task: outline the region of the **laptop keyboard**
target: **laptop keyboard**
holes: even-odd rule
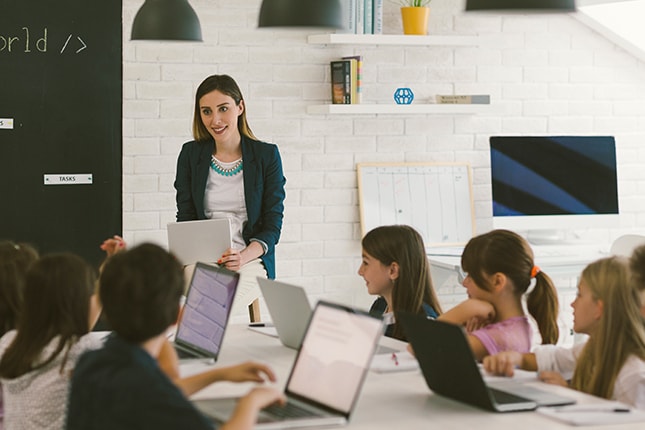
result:
[[[523,401],[527,401],[529,400],[504,391],[489,387],[489,389],[496,402],[499,404],[510,404],[517,403]]]
[[[301,418],[308,417],[316,416],[320,415],[311,410],[302,407],[298,405],[288,401],[285,405],[274,404],[262,409],[262,411],[275,417],[283,419],[286,418]]]

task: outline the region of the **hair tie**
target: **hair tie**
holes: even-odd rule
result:
[[[537,275],[537,274],[541,272],[541,270],[539,267],[534,265],[531,270],[530,274],[531,278],[535,278]]]

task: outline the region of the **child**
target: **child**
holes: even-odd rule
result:
[[[641,314],[645,319],[645,245],[635,248],[629,260],[633,279],[635,283],[635,288],[639,291],[640,301],[640,310]]]
[[[70,395],[67,428],[71,430],[165,428],[213,429],[213,424],[196,409],[185,396],[216,380],[243,381],[263,381],[261,374],[265,374],[272,380],[276,379],[267,367],[252,363],[223,369],[215,369],[204,375],[176,381],[181,390],[163,372],[156,359],[161,356],[170,354],[170,360],[164,360],[166,370],[169,361],[176,363],[176,354],[166,338],[169,327],[176,322],[184,283],[181,264],[171,254],[156,245],[144,244],[127,251],[118,253],[107,262],[100,277],[99,291],[105,317],[114,331],[101,350],[88,352],[80,359],[74,373]],[[240,401],[233,415],[224,428],[250,429],[256,421],[259,409],[276,402],[284,402],[284,396],[273,388],[261,387],[254,389]],[[171,376],[175,378],[178,373],[175,365]]]
[[[4,424],[6,428],[37,429],[63,429],[70,374],[79,355],[86,350],[100,346],[99,340],[87,334],[99,315],[96,299],[93,295],[96,277],[94,270],[81,258],[71,254],[50,254],[33,263],[26,276],[24,292],[24,304],[20,312],[16,329],[8,332],[0,339],[0,377],[2,381],[5,406]]]
[[[0,244],[0,337],[10,330],[15,329],[22,302],[25,277],[28,267],[38,259],[38,253],[31,245],[23,243],[19,244],[8,241],[2,241]]]
[[[567,379],[572,375],[570,386],[577,390],[608,399],[614,399],[641,409],[645,409],[645,327],[640,313],[638,292],[631,280],[628,262],[624,257],[609,257],[592,263],[586,267],[582,273],[576,298],[572,304],[575,331],[589,335],[587,342],[575,345],[572,349],[547,345],[537,347],[533,353],[504,352],[484,359],[484,367],[490,373],[512,376],[514,367],[518,366],[523,369],[540,371],[539,376],[545,382],[567,386]]]
[[[362,262],[357,273],[364,278],[369,294],[379,296],[371,306],[370,313],[383,315],[387,322],[385,336],[406,340],[401,328],[394,320],[393,314],[401,310],[416,313],[424,313],[429,317],[436,318],[442,311],[433,287],[422,237],[411,227],[404,225],[379,226],[367,233],[362,241]]]
[[[475,356],[479,360],[488,355],[507,350],[529,352],[531,347],[531,328],[522,304],[522,298],[531,284],[531,279],[535,278],[535,284],[532,290],[527,296],[527,309],[537,322],[543,344],[557,342],[559,333],[557,322],[558,304],[557,293],[551,279],[534,264],[532,251],[525,239],[513,232],[506,230],[494,230],[473,238],[468,242],[462,254],[461,265],[465,273],[462,283],[467,290],[469,298],[443,314],[437,319],[462,325],[467,325],[469,329],[468,339]]]
[[[32,263],[36,261],[38,257],[38,253],[31,245],[22,243],[20,244],[9,241],[2,241],[0,244],[0,337],[4,336],[5,333],[16,328],[18,317],[22,306],[24,283],[27,270]],[[3,415],[2,400],[2,392],[0,389],[0,428],[2,428],[2,419]]]

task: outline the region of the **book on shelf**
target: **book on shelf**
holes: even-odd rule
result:
[[[372,34],[383,34],[383,0],[371,0],[373,5],[373,13],[372,11],[373,19]]]
[[[373,34],[373,0],[364,0],[364,8],[363,31],[364,34]]]
[[[352,88],[353,92],[352,103],[361,103],[362,97],[362,85],[363,61],[361,55],[357,55],[353,56],[348,56],[342,57],[343,60],[354,59],[356,60],[356,72],[352,77],[352,81],[354,84]]]
[[[358,93],[357,86],[358,76],[357,65],[358,61],[354,58],[347,59],[335,60],[330,62],[331,78],[331,95],[333,104],[346,104],[357,103]]]
[[[357,1],[364,1],[362,0],[342,0],[342,19],[344,24],[342,29],[341,29],[336,32],[341,33],[345,33],[356,34],[356,7]]]
[[[436,95],[436,103],[443,104],[490,104],[490,95]]]
[[[364,34],[364,22],[365,4],[365,0],[356,0],[356,13],[355,18],[356,24],[355,26],[356,30],[356,34]]]
[[[383,0],[342,0],[342,19],[344,24],[343,29],[336,31],[339,33],[362,34],[382,34],[383,30]]]

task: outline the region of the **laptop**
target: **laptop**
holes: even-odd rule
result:
[[[197,262],[195,269],[192,276],[184,305],[177,326],[174,342],[180,360],[201,359],[217,360],[221,347],[239,280],[239,273],[230,271],[223,267]]]
[[[257,280],[279,339],[284,346],[295,349],[299,348],[312,312],[310,304],[305,291],[302,287],[289,284],[269,279],[258,277]]]
[[[314,309],[285,386],[285,392],[288,402],[286,406],[272,405],[260,411],[255,429],[273,429],[330,426],[337,426],[347,424],[355,407],[366,376],[368,372],[373,354],[383,330],[382,320],[364,311],[354,309],[344,305],[319,300]],[[224,423],[230,418],[239,398],[220,398],[192,400],[196,407],[217,423]]]
[[[173,253],[184,265],[190,265],[199,261],[206,262],[216,262],[221,256],[225,250],[231,247],[232,243],[231,228],[229,219],[209,219],[203,220],[176,222],[167,223],[167,231],[169,251]]]
[[[498,412],[507,412],[533,410],[538,406],[552,406],[576,403],[574,399],[558,395],[518,383],[514,387],[509,383],[505,384],[504,390],[488,386],[484,380],[466,337],[463,327],[441,321],[428,319],[424,316],[401,312],[397,316],[414,351],[427,384],[430,389],[437,394],[481,408]],[[515,393],[515,389],[519,389],[522,394]]]

